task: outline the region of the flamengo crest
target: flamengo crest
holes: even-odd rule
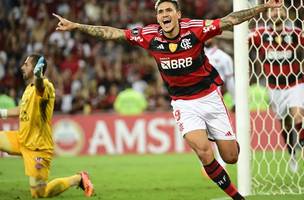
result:
[[[191,39],[188,39],[186,38],[182,40],[181,43],[181,47],[186,50],[192,48]]]

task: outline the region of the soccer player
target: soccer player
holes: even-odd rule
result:
[[[19,107],[11,109],[0,109],[0,118],[15,117],[19,117],[19,130],[15,131],[0,131],[0,150],[13,155],[19,155],[23,157],[25,169],[25,173],[29,178],[31,196],[35,198],[52,197],[58,195],[73,186],[78,186],[84,190],[86,196],[91,196],[93,193],[93,186],[86,172],[81,172],[72,176],[63,178],[57,178],[47,183],[54,147],[51,130],[51,122],[55,99],[55,91],[53,85],[44,75],[47,68],[47,63],[43,56],[35,54],[28,56],[21,68],[24,80],[27,82],[27,86],[23,94]]]
[[[171,104],[173,108],[173,114],[182,135],[187,142],[198,156],[210,178],[224,191],[233,199],[244,199],[231,182],[227,173],[214,158],[213,152],[207,137],[215,140],[219,149],[221,156],[226,163],[232,164],[237,162],[239,151],[238,144],[232,130],[228,115],[220,95],[217,91],[218,86],[223,83],[218,73],[208,61],[203,50],[204,42],[225,30],[231,29],[234,25],[239,24],[270,8],[280,7],[282,3],[281,0],[270,0],[266,3],[253,8],[232,13],[227,16],[220,19],[210,20],[194,20],[185,18],[181,18],[181,12],[178,0],[158,0],[155,4],[156,16],[158,24],[153,24],[142,28],[140,27],[129,30],[125,30],[107,26],[97,26],[75,23],[54,14],[59,20],[56,30],[65,31],[77,30],[105,40],[124,40],[148,50],[151,55],[155,58],[160,73],[172,99]]]
[[[269,89],[269,94],[272,108],[280,120],[282,128],[281,133],[287,146],[288,151],[291,156],[289,162],[290,170],[293,172],[297,172],[298,166],[295,156],[295,149],[298,143],[303,147],[304,143],[304,131],[303,127],[304,107],[304,72],[303,64],[304,52],[303,48],[304,42],[304,34],[300,28],[284,25],[284,22],[287,18],[287,14],[285,8],[272,9],[269,14],[271,19],[268,27],[260,27],[253,31],[250,38],[250,42],[258,49],[256,55],[263,61],[262,72],[266,77],[266,82]]]

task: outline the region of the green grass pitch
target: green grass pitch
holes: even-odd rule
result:
[[[95,200],[197,200],[228,199],[224,193],[212,182],[200,174],[200,165],[194,154],[147,155],[100,156],[72,157],[65,157],[55,158],[52,164],[50,179],[71,175],[82,170],[87,170],[90,174],[96,190],[96,195],[90,199]],[[27,177],[24,176],[23,161],[19,158],[0,158],[0,200],[24,200],[31,199],[30,196]],[[67,200],[75,200],[86,199],[80,189],[71,188],[66,192],[59,196],[52,199]],[[249,200],[263,200],[275,198],[277,200],[297,200],[304,199],[304,195],[287,195],[283,196],[252,196],[245,198]],[[236,166],[230,165],[228,170],[234,183],[236,182]]]

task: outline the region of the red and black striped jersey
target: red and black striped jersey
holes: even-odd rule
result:
[[[148,50],[151,55],[155,58],[164,83],[167,88],[170,95],[173,100],[180,99],[195,99],[207,95],[216,89],[218,85],[224,84],[215,68],[210,64],[204,52],[204,42],[209,39],[221,33],[220,25],[220,20],[201,20],[181,19],[179,23],[180,29],[179,35],[173,39],[166,38],[160,26],[156,24],[149,25],[142,28],[137,28],[130,30],[125,30],[126,39],[132,43],[130,44],[137,45]]]
[[[303,69],[300,68],[303,62],[303,53],[304,35],[299,28],[292,29],[287,27],[279,32],[270,27],[260,27],[252,32],[250,39],[250,41],[254,46],[257,51],[259,60],[262,62],[263,67],[263,71],[267,79],[268,86],[273,89],[281,89],[288,88],[297,84],[304,82]]]

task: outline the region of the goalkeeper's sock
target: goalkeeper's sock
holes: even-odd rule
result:
[[[60,194],[70,188],[70,187],[79,185],[80,179],[81,181],[81,176],[79,175],[75,175],[73,176],[62,178],[58,178],[51,181],[47,184],[44,197],[51,197],[56,196]]]
[[[244,199],[233,184],[231,182],[229,176],[222,166],[214,159],[210,164],[206,165],[204,165],[205,170],[208,175],[223,191],[235,200],[240,200]]]

